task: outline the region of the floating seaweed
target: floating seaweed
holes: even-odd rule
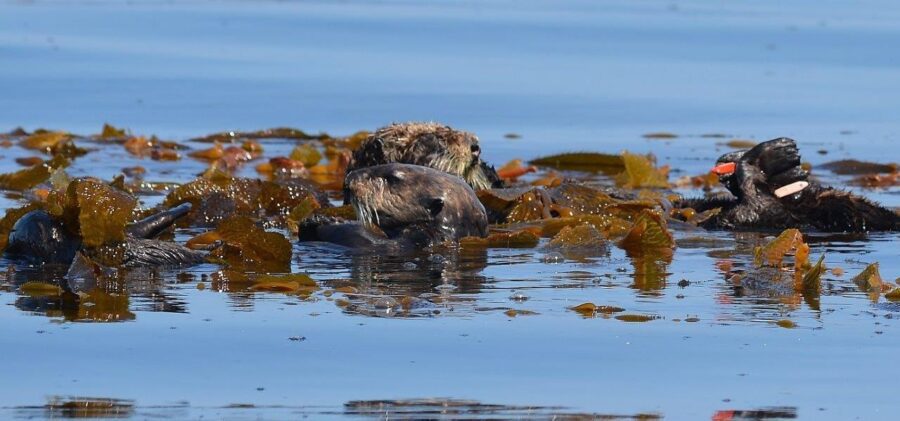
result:
[[[253,271],[272,272],[288,272],[292,256],[292,246],[289,240],[279,233],[266,231],[256,225],[249,217],[233,216],[219,223],[215,231],[221,236],[221,244],[209,254],[212,260],[234,267]]]

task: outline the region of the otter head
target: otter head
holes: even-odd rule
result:
[[[81,245],[81,238],[67,231],[61,221],[42,210],[35,210],[24,215],[15,223],[9,235],[9,240],[6,251],[9,255],[37,264],[51,263],[64,264],[69,264],[74,258]]]
[[[345,182],[345,194],[356,210],[360,223],[379,227],[388,237],[415,236],[431,244],[457,240],[466,236],[486,236],[488,223],[486,212],[471,187],[458,177],[424,166],[394,163],[364,168],[348,173]]]
[[[481,159],[481,151],[478,138],[472,133],[455,130],[447,126],[435,123],[411,123],[394,124],[384,127],[371,134],[355,153],[347,172],[357,169],[376,165],[392,163],[404,163],[425,166],[463,178],[473,189],[485,189],[493,187],[500,187],[502,183],[495,170]]]
[[[767,191],[774,193],[779,198],[784,195],[778,193],[783,187],[802,185],[801,190],[807,185],[808,172],[802,169],[799,151],[794,140],[787,138],[778,138],[757,144],[751,149],[732,152],[721,156],[712,171],[718,174],[720,182],[734,195],[740,198],[743,193],[738,179],[752,176]]]
[[[711,171],[717,174],[720,183],[736,197],[739,197],[741,193],[735,175],[738,163],[747,150],[740,150],[722,155],[716,162],[716,164]]]

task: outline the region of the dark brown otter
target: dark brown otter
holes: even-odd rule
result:
[[[779,138],[758,144],[750,150],[733,152],[722,156],[717,162],[717,166],[734,163],[733,171],[721,173],[719,179],[730,192],[731,196],[683,201],[683,207],[691,207],[698,211],[721,208],[721,212],[700,224],[706,228],[729,229],[779,229],[792,228],[811,229],[828,232],[900,231],[900,215],[862,197],[818,183],[808,178],[808,172],[801,168],[799,152],[793,139]],[[780,197],[775,194],[778,189],[799,182],[807,186],[795,193]]]
[[[63,221],[42,210],[36,210],[23,215],[15,224],[9,235],[9,241],[5,252],[10,258],[26,261],[33,264],[71,264],[78,252],[83,250],[81,237],[65,227]],[[173,225],[176,220],[189,212],[192,205],[186,203],[150,216],[127,227],[125,240],[114,247],[120,247],[122,267],[157,266],[174,266],[197,263],[203,261],[203,254],[171,242],[155,240],[154,238]]]
[[[481,151],[478,138],[474,134],[456,130],[444,125],[433,123],[410,122],[390,125],[379,129],[370,135],[353,154],[347,173],[362,168],[392,163],[401,163],[425,166],[463,178],[471,187],[477,190],[502,186],[502,182],[493,167],[481,160]]]
[[[356,209],[358,221],[346,223],[337,223],[333,220],[321,218],[310,220],[301,225],[300,234],[301,241],[326,241],[352,247],[383,245],[406,247],[425,247],[456,242],[462,237],[471,236],[486,237],[488,224],[485,210],[470,186],[458,177],[424,166],[394,163],[359,169],[348,174],[345,180],[347,199]]]

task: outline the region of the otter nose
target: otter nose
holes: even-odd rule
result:
[[[480,146],[476,144],[472,144],[470,149],[473,155],[473,156],[478,157],[480,154]]]

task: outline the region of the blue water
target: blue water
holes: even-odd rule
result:
[[[436,120],[479,134],[486,159],[496,163],[571,150],[652,152],[681,175],[700,175],[728,148],[714,143],[733,138],[763,140],[783,135],[797,138],[805,159],[815,164],[848,157],[896,163],[900,123],[900,4],[886,1],[544,1],[478,2],[348,1],[344,2],[194,1],[20,1],[0,3],[0,129],[48,127],[89,134],[108,122],[139,133],[180,140],[217,131],[286,126],[343,135],[405,120]],[[792,407],[804,419],[893,419],[890,403],[899,372],[892,363],[900,346],[899,305],[872,302],[848,280],[869,263],[879,261],[885,281],[900,277],[898,234],[876,234],[860,240],[827,239],[813,244],[812,257],[825,253],[827,266],[846,269],[842,278],[827,273],[820,312],[766,288],[738,294],[715,264],[724,258],[748,266],[753,254],[731,233],[716,233],[714,245],[681,242],[662,288],[640,290],[634,285],[634,267],[621,250],[586,262],[543,263],[541,250],[492,250],[465,268],[404,270],[398,262],[376,264],[328,250],[295,247],[294,271],[308,272],[328,290],[337,279],[347,279],[377,295],[444,295],[436,314],[392,318],[364,305],[348,311],[320,292],[308,301],[277,294],[220,291],[199,276],[220,270],[212,265],[192,269],[193,281],[178,284],[170,272],[128,290],[131,321],[120,323],[73,323],[13,305],[21,298],[12,288],[0,289],[0,347],[5,364],[0,375],[0,416],[22,415],[18,406],[43,405],[49,396],[87,396],[134,400],[138,408],[175,407],[172,418],[220,416],[278,418],[341,415],[346,401],[443,397],[493,404],[564,407],[559,411],[616,414],[655,413],[671,419],[709,419],[718,410]],[[110,177],[124,166],[145,165],[159,181],[185,182],[204,167],[200,162],[152,163],[115,150],[92,153],[75,162],[72,174]],[[566,308],[588,301],[661,317],[645,323],[583,318]],[[900,189],[861,191],[889,206],[900,206]],[[0,173],[17,168],[11,159],[32,153],[13,148],[0,150]],[[680,135],[674,140],[646,140],[642,134],[663,131]],[[508,318],[508,308],[536,311],[537,315]],[[785,330],[772,322],[790,318],[798,327]],[[222,409],[237,402],[256,405],[255,409]],[[518,291],[530,298],[521,304],[508,298]],[[727,139],[700,138],[700,134],[727,133]],[[841,183],[847,180],[822,173],[827,181]]]

